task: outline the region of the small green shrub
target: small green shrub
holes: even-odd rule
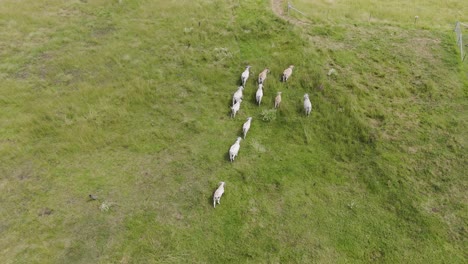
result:
[[[262,120],[268,122],[272,121],[276,119],[276,109],[266,109],[261,112]]]

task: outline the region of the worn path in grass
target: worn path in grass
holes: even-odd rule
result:
[[[299,25],[308,25],[311,23],[309,22],[304,20],[304,18],[300,19],[296,17],[291,17],[286,14],[284,10],[287,8],[287,2],[283,0],[271,0],[271,6],[273,13],[285,20],[294,24]],[[294,10],[291,11],[294,12]]]

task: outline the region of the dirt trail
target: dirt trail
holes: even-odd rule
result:
[[[273,12],[279,17],[291,23],[298,25],[310,25],[310,23],[299,19],[288,16],[288,15],[285,11],[285,9],[286,5],[284,0],[270,0]]]
[[[283,7],[283,0],[271,0],[271,3],[273,11],[276,15],[284,19],[287,19],[284,16],[284,11],[282,7]]]

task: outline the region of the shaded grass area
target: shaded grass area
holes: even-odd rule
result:
[[[20,10],[10,2],[5,3],[2,38],[0,143],[1,203],[1,255],[5,262],[129,263],[154,262],[324,262],[370,261],[394,262],[463,262],[466,239],[466,183],[464,179],[466,135],[466,83],[450,33],[431,28],[418,29],[395,26],[320,24],[298,29],[274,16],[266,3],[257,1],[229,2],[196,1],[156,2],[105,1],[73,2],[30,3]],[[241,110],[235,120],[229,119],[229,104],[245,64],[253,65],[254,74],[247,85]],[[235,163],[229,164],[226,154],[248,116],[253,116],[252,126]],[[255,77],[266,66],[273,72],[266,81],[264,102],[261,107],[255,106]],[[261,121],[262,110],[271,109],[277,91],[283,91],[283,102],[272,122]],[[211,195],[220,180],[226,181],[226,191],[218,208],[212,209]],[[302,115],[302,94],[310,93],[314,111],[308,119]],[[288,84],[279,83],[280,72],[291,63],[297,66]],[[89,192],[98,195],[98,201],[87,201]],[[109,211],[99,210],[102,203],[110,205]],[[338,75],[325,75],[332,66]]]

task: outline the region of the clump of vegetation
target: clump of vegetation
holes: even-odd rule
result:
[[[268,122],[274,121],[276,119],[276,115],[277,111],[276,109],[264,109],[263,111],[262,109],[261,116],[262,120]]]
[[[113,207],[117,206],[117,204],[115,202],[103,201],[99,207],[99,208],[102,212],[106,212],[110,210]]]

